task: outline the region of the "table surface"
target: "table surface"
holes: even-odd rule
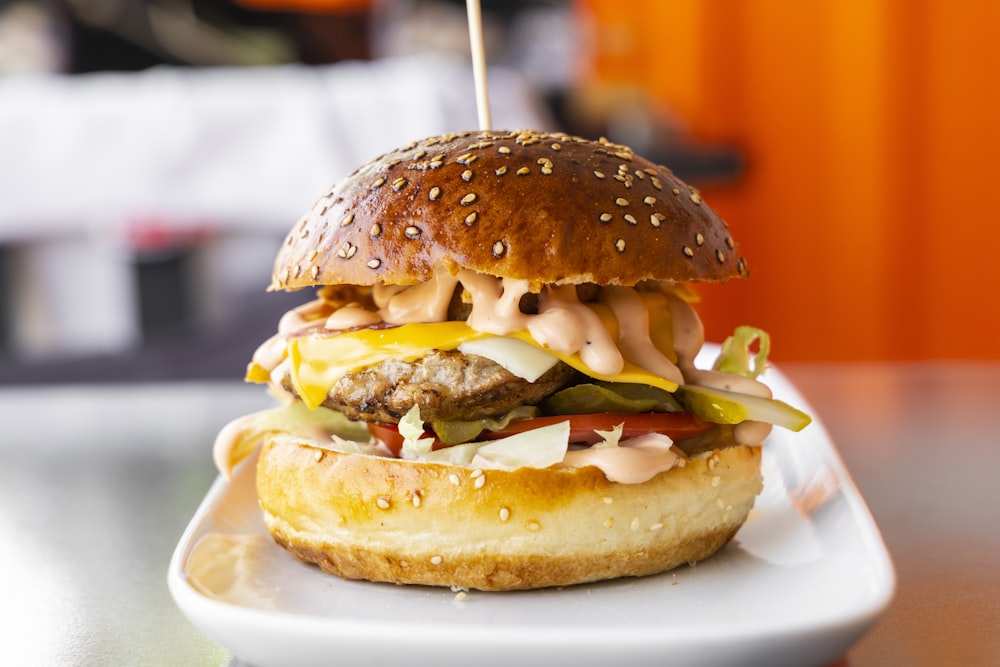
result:
[[[7,536],[0,545],[0,664],[154,664],[227,665],[236,661],[189,623],[173,604],[165,583],[171,551],[215,475],[208,450],[215,431],[230,418],[270,404],[259,388],[224,382],[174,383],[167,384],[0,388],[0,458],[0,530]],[[885,617],[838,662],[839,667],[898,664],[916,666],[1000,664],[1000,566],[995,556],[1000,550],[1000,487],[994,479],[1000,466],[1000,443],[994,423],[1000,391],[1000,363],[798,364],[782,367],[828,429],[882,531],[898,572],[898,592]]]

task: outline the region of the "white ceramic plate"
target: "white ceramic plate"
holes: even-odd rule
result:
[[[823,665],[838,658],[885,610],[895,590],[894,570],[876,525],[821,423],[817,420],[800,434],[775,429],[764,448],[763,467],[765,487],[751,515],[733,542],[709,560],[659,576],[532,592],[489,593],[345,581],[300,563],[269,540],[255,498],[253,460],[239,467],[232,482],[216,481],[175,549],[169,572],[169,586],[178,605],[194,624],[242,660],[258,667],[308,665],[473,665],[477,667],[544,664],[587,665]],[[804,400],[781,373],[770,369],[766,380],[778,397],[809,410]]]

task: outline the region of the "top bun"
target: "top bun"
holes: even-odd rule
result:
[[[623,145],[526,130],[511,132],[465,132],[416,141],[365,164],[326,193],[290,232],[277,257],[270,290],[291,289],[330,284],[414,284],[430,279],[437,264],[453,272],[465,268],[493,276],[528,280],[532,285],[584,283],[634,285],[642,281],[720,281],[747,275],[747,266],[724,223],[702,200],[697,190],[680,181],[668,168],[651,163]]]

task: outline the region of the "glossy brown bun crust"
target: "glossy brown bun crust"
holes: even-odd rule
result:
[[[276,260],[271,289],[293,289],[326,284],[414,284],[429,279],[437,263],[454,272],[463,268],[494,276],[530,280],[533,286],[549,283],[634,285],[644,280],[719,281],[747,275],[747,266],[723,221],[703,202],[697,190],[678,180],[668,168],[654,164],[621,145],[532,131],[466,132],[421,140],[388,153],[363,166],[328,191],[290,232]]]
[[[276,541],[302,560],[317,563],[323,570],[350,579],[493,590],[531,589],[654,574],[709,557],[728,542],[744,522],[761,488],[760,447],[735,447],[703,454],[642,484],[611,483],[597,468],[561,469],[476,470],[465,467],[341,453],[317,449],[288,434],[278,434],[263,444],[257,470],[258,492],[267,527]]]

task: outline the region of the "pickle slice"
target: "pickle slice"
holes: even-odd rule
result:
[[[694,385],[683,385],[676,394],[683,405],[692,413],[705,420],[720,424],[735,424],[748,420],[766,422],[795,431],[800,431],[811,422],[811,417],[799,410],[779,400]]]
[[[544,413],[548,415],[562,415],[604,413],[683,412],[683,407],[671,393],[661,389],[647,385],[627,383],[594,382],[571,386],[555,393],[544,401],[541,406]]]

